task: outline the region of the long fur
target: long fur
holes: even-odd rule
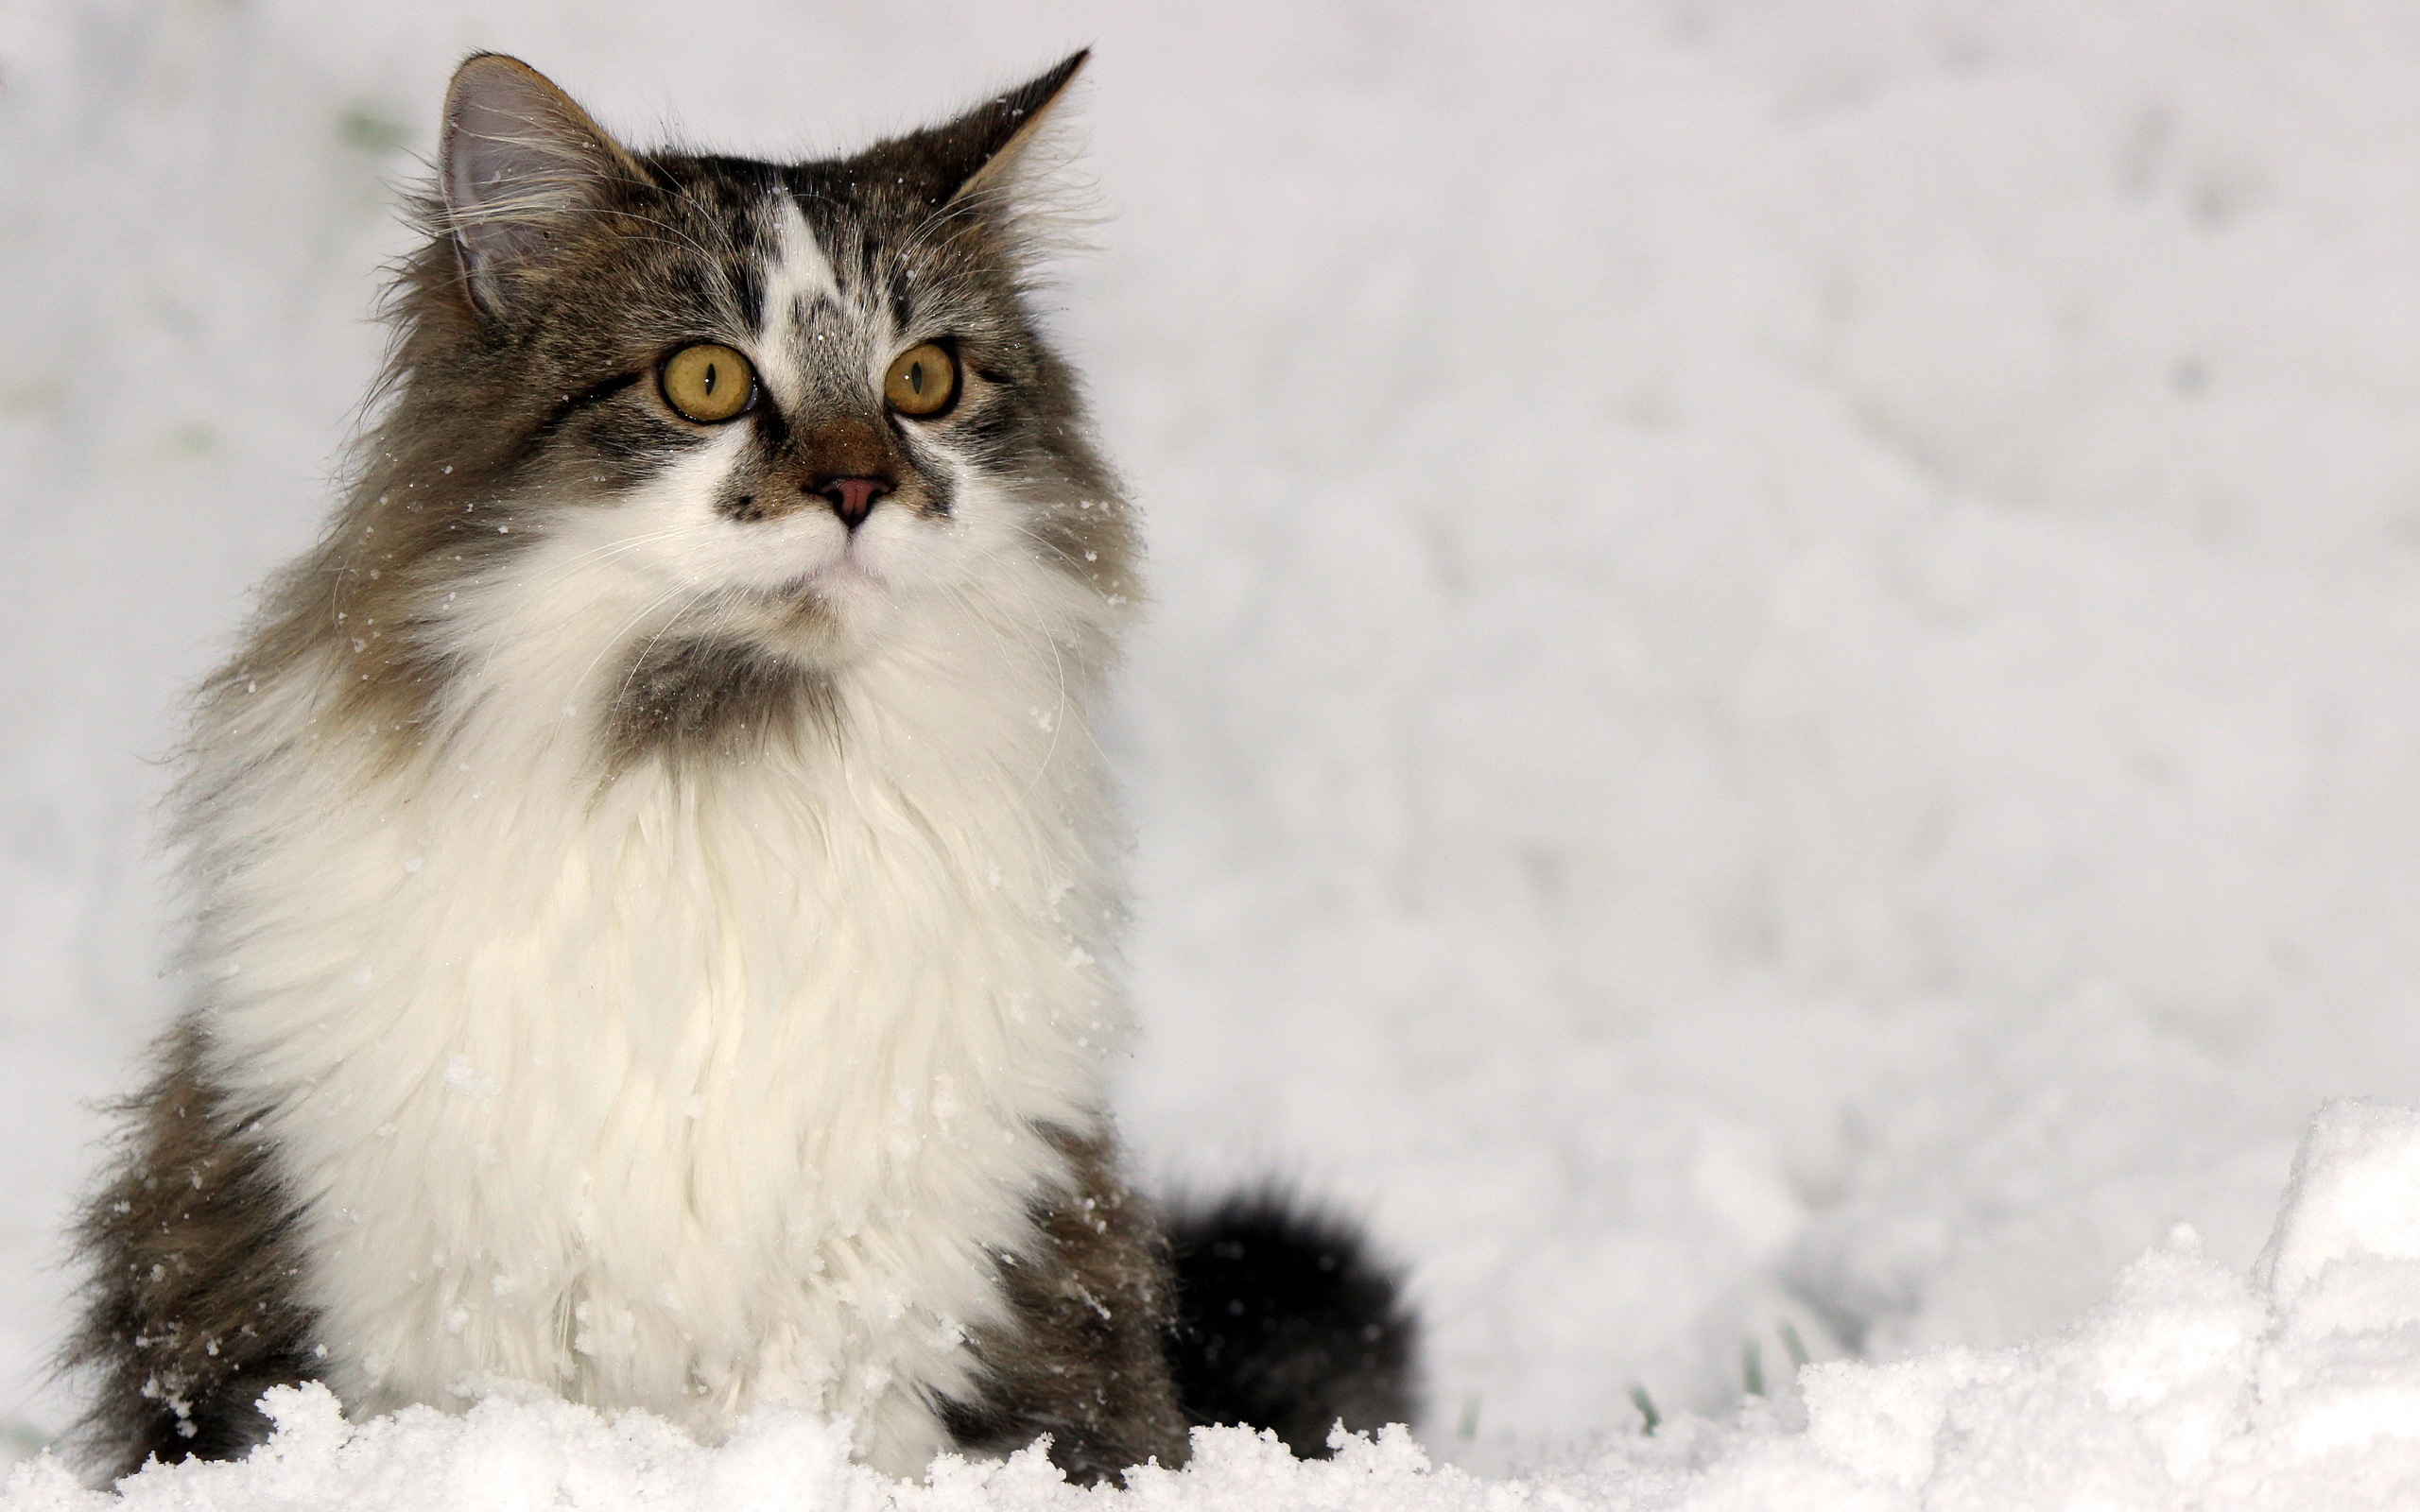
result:
[[[788,166],[623,148],[526,65],[490,56],[457,75],[429,245],[403,272],[385,412],[325,540],[273,584],[243,649],[202,691],[177,811],[197,910],[184,965],[194,994],[82,1231],[95,1277],[72,1360],[102,1383],[90,1438],[100,1466],[240,1452],[265,1430],[253,1401],[277,1381],[323,1380],[357,1414],[531,1384],[606,1409],[646,1408],[712,1438],[755,1405],[789,1402],[848,1418],[868,1463],[912,1474],[942,1449],[1006,1450],[1048,1433],[1058,1463],[1085,1479],[1188,1452],[1167,1351],[1175,1311],[1158,1220],[1119,1180],[1098,1064],[1126,1024],[1113,976],[1122,839],[1091,720],[1136,593],[1132,515],[1093,448],[1072,376],[1034,328],[1014,162],[1080,58],[947,124],[834,163]],[[689,421],[657,387],[667,353],[704,341],[746,353],[757,402],[729,424]],[[959,397],[929,420],[884,410],[880,376],[896,352],[939,340],[955,354]],[[880,480],[862,524],[824,503],[835,475]]]
[[[1035,576],[997,605],[974,587],[936,600],[832,689],[841,739],[767,743],[744,767],[642,765],[597,791],[588,744],[562,711],[609,702],[616,644],[656,593],[607,553],[550,545],[527,569],[549,593],[499,594],[451,647],[463,665],[426,752],[399,772],[304,733],[328,705],[328,686],[265,689],[203,738],[214,792],[196,850],[221,881],[191,968],[214,985],[201,1074],[262,1122],[312,1257],[308,1292],[340,1397],[366,1411],[433,1400],[494,1375],[711,1429],[763,1400],[792,1400],[856,1418],[869,1459],[908,1469],[943,1446],[928,1399],[973,1394],[961,1343],[1001,1317],[991,1256],[1027,1246],[1026,1200],[1063,1177],[1046,1130],[1098,1128],[1094,1060],[1122,1017],[1098,962],[1109,889],[1089,739],[1039,727],[1037,708],[1078,721],[1033,606],[1067,594]]]

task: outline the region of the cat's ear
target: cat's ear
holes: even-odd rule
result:
[[[895,145],[912,154],[925,171],[920,177],[928,195],[939,204],[1011,196],[1020,179],[1032,168],[1033,147],[1047,134],[1045,127],[1089,57],[1089,49],[1078,51],[1036,77],[995,95],[946,124],[918,132]]]
[[[565,220],[600,205],[611,183],[641,176],[634,160],[568,95],[528,65],[501,54],[475,54],[459,65],[447,93],[440,146],[440,180],[446,222],[469,291],[481,309],[493,315],[504,301],[512,269],[543,254],[549,241],[562,232]]]

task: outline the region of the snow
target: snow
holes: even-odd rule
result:
[[[1132,980],[1145,1028],[1121,1070],[1121,1114],[1155,1183],[1206,1190],[1273,1169],[1351,1204],[1413,1269],[1435,1380],[1419,1439],[1297,1470],[1239,1437],[1131,1494],[1178,1504],[1799,1505],[2387,1505],[2413,1473],[2412,1152],[2402,1107],[2420,1094],[2420,21],[2394,0],[1986,4],[1984,0],[1644,0],[1471,7],[928,3],[907,12],[802,0],[377,7],[45,0],[0,13],[0,1427],[22,1451],[66,1424],[75,1390],[43,1377],[70,1284],[55,1237],[141,1041],[173,1005],[171,901],[149,840],[179,696],[227,642],[248,586],[308,538],[380,338],[365,316],[447,69],[474,44],[523,53],[617,126],[767,150],[835,145],[931,115],[1092,41],[1089,166],[1107,215],[1067,273],[1060,322],[1152,526],[1156,606],[1128,667],[1115,749],[1140,837]],[[757,1452],[810,1504],[893,1495],[832,1467],[801,1422],[705,1451],[534,1403],[342,1432],[304,1400],[285,1441],[302,1498],[387,1454],[610,1504],[669,1504]],[[895,1493],[956,1506],[1073,1501],[1027,1464]],[[141,1480],[134,1495],[258,1497],[235,1469]],[[55,1470],[25,1469],[10,1504],[77,1504]],[[2322,1124],[2277,1209],[2310,1109],[2343,1097]],[[1794,1394],[1783,1326],[1819,1359]],[[1752,1349],[1773,1400],[1739,1410]],[[1643,1439],[1634,1386],[1666,1418]]]
[[[422,1407],[354,1426],[321,1385],[272,1392],[276,1436],[244,1464],[150,1465],[109,1493],[84,1488],[49,1455],[15,1469],[0,1497],[9,1512],[393,1509],[573,1506],[614,1512],[680,1508],[873,1512],[1064,1512],[1114,1503],[1200,1512],[1273,1512],[1288,1507],[1502,1512],[1506,1507],[1645,1508],[2010,1509],[2032,1506],[2390,1512],[2420,1495],[2420,1112],[2340,1101],[2325,1108],[2307,1137],[2256,1281],[2212,1262],[2189,1225],[2127,1267],[2103,1303],[2053,1337],[1992,1352],[1953,1346],[1886,1365],[1837,1360],[1805,1366],[1794,1410],[1755,1402],[1727,1422],[1681,1418],[1648,1435],[1613,1436],[1520,1478],[1491,1479],[1432,1460],[1401,1426],[1369,1438],[1337,1434],[1333,1462],[1296,1462],[1278,1442],[1237,1429],[1196,1430],[1194,1460],[1180,1472],[1150,1466],[1115,1489],[1072,1488],[1035,1449],[995,1464],[944,1459],[921,1484],[892,1481],[849,1461],[844,1432],[797,1412],[759,1413],[724,1445],[705,1448],[645,1412],[614,1418],[544,1396],[485,1399],[458,1417]]]

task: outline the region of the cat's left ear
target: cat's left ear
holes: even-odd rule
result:
[[[447,92],[440,150],[440,180],[447,228],[475,303],[492,316],[507,301],[514,276],[531,266],[571,226],[571,218],[599,208],[613,184],[641,177],[634,159],[564,93],[527,64],[501,54],[477,54],[460,64]]]
[[[1081,49],[1030,80],[999,94],[946,124],[921,131],[885,146],[913,157],[922,172],[917,176],[928,196],[940,204],[1010,197],[1022,175],[1031,169],[1034,145],[1046,135],[1046,125],[1088,59],[1089,49]]]

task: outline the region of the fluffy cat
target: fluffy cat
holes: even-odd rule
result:
[[[1037,133],[1083,55],[948,122],[838,160],[792,165],[624,147],[534,70],[496,54],[468,60],[448,93],[426,246],[401,271],[383,415],[324,540],[273,583],[244,646],[202,689],[177,810],[196,916],[185,967],[195,989],[81,1233],[95,1274],[71,1362],[99,1380],[90,1439],[102,1468],[243,1452],[266,1433],[255,1400],[272,1383],[322,1380],[357,1414],[465,1402],[491,1383],[529,1383],[607,1410],[647,1408],[711,1438],[753,1406],[786,1401],[850,1418],[864,1460],[906,1475],[943,1450],[1003,1452],[1049,1434],[1055,1461],[1080,1479],[1187,1455],[1187,1421],[1263,1419],[1312,1452],[1333,1420],[1366,1428],[1409,1413],[1411,1321],[1349,1231],[1252,1199],[1186,1224],[1180,1300],[1158,1217],[1121,1182],[1098,1069],[1125,1017],[1111,972],[1121,836],[1089,722],[1137,586],[1134,517],[1093,446],[1073,377],[1033,323]]]

